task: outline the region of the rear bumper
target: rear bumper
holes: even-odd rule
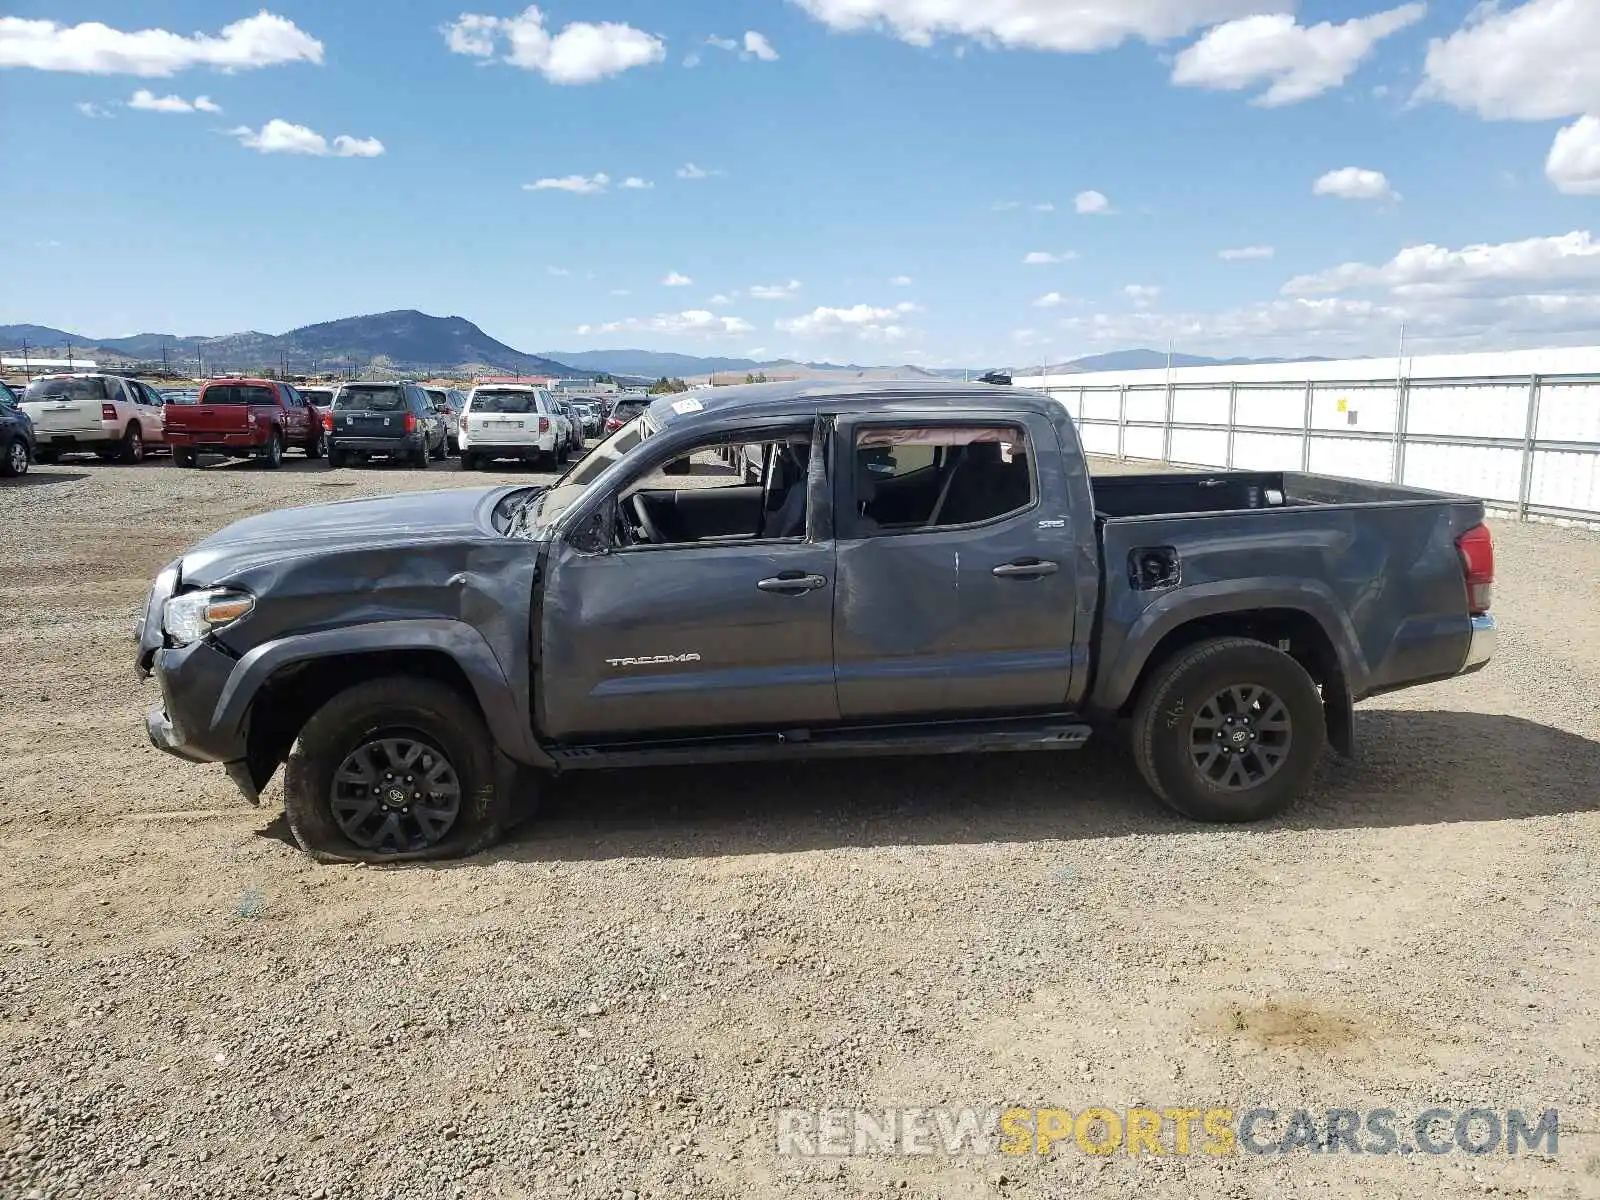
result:
[[[425,442],[425,435],[419,433],[400,438],[356,437],[339,434],[331,436],[329,440],[329,449],[379,454],[404,454],[413,453],[422,448]]]
[[[1465,661],[1458,673],[1462,675],[1473,673],[1481,669],[1491,661],[1497,646],[1497,622],[1492,614],[1482,614],[1471,617],[1471,636]]]
[[[525,458],[554,453],[560,444],[554,434],[547,434],[535,439],[519,443],[483,442],[470,435],[465,439],[459,439],[462,450],[487,457],[514,458]]]
[[[264,449],[267,443],[261,432],[239,433],[205,432],[195,432],[180,430],[168,430],[166,440],[170,446],[205,452],[225,454],[249,454]]]
[[[40,446],[59,449],[77,445],[92,447],[113,444],[119,441],[122,435],[121,431],[114,423],[108,424],[102,422],[88,427],[58,430],[42,428],[36,423],[34,429],[36,443]]]

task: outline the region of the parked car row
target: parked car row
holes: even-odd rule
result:
[[[601,403],[562,400],[543,387],[515,384],[484,385],[469,390],[430,388],[405,380],[300,387],[278,380],[227,377],[209,382],[200,389],[159,392],[140,381],[103,372],[40,376],[18,397],[7,388],[0,396],[0,474],[24,474],[31,462],[49,463],[68,452],[93,451],[103,459],[137,463],[153,448],[169,449],[176,467],[197,467],[203,454],[255,460],[276,469],[291,450],[338,467],[379,457],[423,467],[459,454],[461,469],[483,469],[496,460],[517,459],[547,468],[563,464],[592,437],[599,437],[636,414],[625,404],[608,414]]]

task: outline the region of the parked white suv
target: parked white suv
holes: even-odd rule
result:
[[[40,463],[51,463],[62,453],[94,450],[102,459],[136,463],[143,460],[149,448],[165,443],[163,399],[155,390],[133,379],[101,373],[79,373],[44,376],[33,380],[24,391],[20,406],[32,420],[37,440],[35,458]]]
[[[571,437],[569,423],[545,389],[524,385],[482,385],[471,390],[459,418],[460,467],[465,470],[483,468],[495,458],[519,458],[546,467],[567,461]]]

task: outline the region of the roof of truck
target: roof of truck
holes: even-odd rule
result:
[[[1041,392],[1002,386],[939,380],[848,382],[791,381],[704,389],[658,396],[649,408],[649,422],[657,428],[689,418],[780,415],[858,408],[918,411],[943,408],[964,409],[1030,410],[1051,413],[1060,405]]]

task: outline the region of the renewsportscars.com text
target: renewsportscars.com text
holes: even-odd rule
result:
[[[1557,1154],[1560,1116],[1554,1107],[1538,1111],[1431,1108],[1408,1116],[1391,1109],[1328,1108],[1324,1110],[1210,1107],[1114,1108],[1093,1105],[1083,1109],[1011,1107],[999,1108],[781,1109],[777,1115],[777,1153],[797,1157],[886,1155],[1015,1156],[1079,1152],[1089,1155],[1204,1155],[1369,1154],[1480,1155]]]

